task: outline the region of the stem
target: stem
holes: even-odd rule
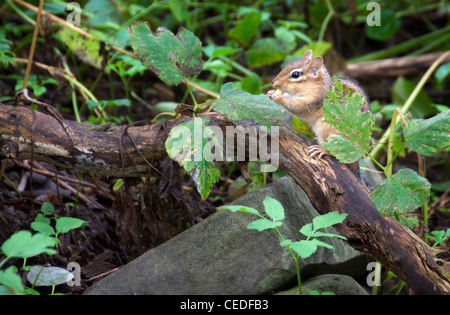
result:
[[[27,88],[28,81],[31,70],[32,62],[34,54],[36,43],[40,22],[44,1],[40,0],[39,2],[39,6],[36,19],[36,22],[33,35],[32,42],[30,47],[30,51],[24,79],[22,88],[25,89]]]
[[[324,20],[321,27],[318,39],[318,43],[319,43],[323,40],[327,26],[329,22],[334,14],[334,10],[330,0],[326,0],[326,4],[329,10],[327,15]]]
[[[295,263],[297,276],[298,287],[299,291],[299,295],[303,295],[302,293],[302,289],[300,273],[299,265],[298,261],[299,255],[296,256],[289,247],[286,247],[293,258]],[[285,239],[280,232],[276,226],[275,229],[277,232],[281,240],[284,241]],[[267,220],[268,219],[261,215],[258,215],[262,218]]]
[[[244,67],[243,66],[227,57],[223,56],[218,56],[218,60],[219,59],[227,63],[237,70],[241,72],[243,74],[247,76],[252,76],[253,74],[253,72]]]
[[[299,295],[303,295],[302,291],[302,287],[301,282],[299,266],[298,262],[298,258],[294,257],[294,259],[296,267],[297,279],[298,283]]]
[[[410,95],[401,109],[401,113],[407,113],[413,102],[425,84],[428,79],[439,65],[446,57],[450,55],[450,51],[449,51],[439,57],[430,67],[426,72]],[[376,157],[380,152],[383,147],[382,141],[383,143],[386,138],[390,133],[390,126],[388,128],[380,139],[380,143],[372,150],[371,155]],[[396,123],[398,123],[401,118],[397,116]]]
[[[6,257],[3,261],[0,262],[0,269],[6,262],[6,261],[10,259],[10,257]]]
[[[352,63],[368,61],[376,60],[385,58],[393,56],[406,51],[410,50],[419,45],[430,40],[440,39],[443,36],[447,35],[450,30],[450,25],[441,29],[413,39],[384,50],[378,51],[361,56],[347,60],[348,63]]]
[[[184,81],[187,87],[189,93],[193,101],[194,105],[194,112],[195,114],[199,106],[196,100],[188,83],[189,82],[186,77],[185,79],[184,77]]]

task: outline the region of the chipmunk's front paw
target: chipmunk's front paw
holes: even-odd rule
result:
[[[269,90],[267,93],[267,94],[272,100],[277,101],[277,99],[281,98],[282,96],[282,92],[279,90]]]
[[[310,158],[312,158],[317,155],[318,155],[318,159],[320,159],[325,155],[331,155],[331,154],[328,150],[323,147],[319,145],[311,145],[313,146],[309,146],[309,150],[308,151]]]

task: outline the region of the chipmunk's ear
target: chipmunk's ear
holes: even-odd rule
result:
[[[312,59],[313,52],[310,48],[309,50],[307,50],[304,54],[302,58],[307,59]]]
[[[323,58],[321,56],[317,56],[311,61],[310,65],[312,74],[315,76],[317,76],[319,71],[323,64]]]

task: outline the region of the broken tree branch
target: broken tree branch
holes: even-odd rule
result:
[[[338,231],[347,238],[349,242],[355,249],[369,253],[408,284],[416,294],[448,294],[450,290],[450,252],[446,245],[439,249],[431,248],[407,228],[391,218],[382,216],[375,207],[365,187],[360,183],[349,169],[331,157],[319,160],[309,158],[307,149],[311,142],[290,129],[282,128],[279,140],[280,168],[290,175],[304,190],[317,210],[322,214],[332,211],[349,214],[345,222],[337,226]],[[65,168],[89,170],[98,174],[109,176],[144,176],[158,167],[158,161],[167,157],[164,143],[171,128],[188,117],[151,125],[127,128],[126,136],[120,127],[109,128],[80,124],[70,121],[64,121],[72,129],[76,145],[74,146],[58,121],[50,116],[36,111],[34,137],[34,159],[51,163]],[[30,108],[0,104],[0,158],[5,157],[28,160],[31,156],[31,137],[33,133],[33,114]],[[203,114],[224,130],[226,126],[234,126],[231,122],[216,113]],[[121,159],[121,144],[124,151]]]

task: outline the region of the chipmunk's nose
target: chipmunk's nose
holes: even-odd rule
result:
[[[276,79],[275,79],[274,80],[273,79],[271,83],[272,87],[278,88]]]

